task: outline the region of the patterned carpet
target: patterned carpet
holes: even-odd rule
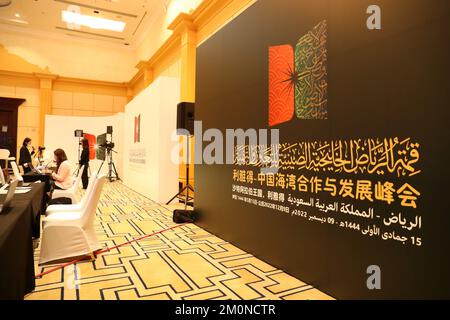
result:
[[[96,260],[81,262],[44,276],[36,281],[36,290],[25,298],[29,300],[96,300],[101,299],[114,300],[155,299],[159,300],[172,299],[180,300],[227,299],[239,300],[262,299],[332,299],[326,294],[279,270],[192,224],[180,227],[113,250],[98,256]],[[118,182],[105,184],[97,213],[96,228],[99,240],[105,246],[111,247],[144,235],[156,232],[174,225],[171,218],[173,208],[178,206],[162,206],[135,192]],[[36,274],[42,272],[52,267],[38,267],[39,246],[35,251]]]

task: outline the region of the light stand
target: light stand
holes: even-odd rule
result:
[[[83,134],[83,130],[78,129],[74,131],[74,136],[78,138],[78,159],[77,168],[74,173],[74,176],[77,176],[79,172],[80,167],[79,164],[81,154],[80,150],[81,142],[81,138],[83,138],[84,132]]]
[[[185,204],[184,208],[185,212],[187,209],[187,205],[189,200],[193,200],[195,198],[189,196],[189,191],[190,189],[193,193],[194,192],[194,188],[190,185],[189,180],[189,176],[190,156],[190,150],[189,148],[190,144],[189,139],[190,141],[190,135],[186,135],[187,152],[186,171],[186,183],[185,187],[181,190],[166,203],[166,205],[170,204],[174,199],[178,197],[184,192],[185,192],[185,196],[184,203]]]
[[[78,175],[80,168],[80,161],[81,153],[80,149],[81,143],[81,139],[82,138],[78,137],[79,141],[78,146],[78,159],[77,168],[73,175],[76,176]]]

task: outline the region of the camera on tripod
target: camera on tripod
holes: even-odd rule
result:
[[[105,149],[108,151],[110,151],[114,149],[115,145],[113,142],[105,142],[102,144],[98,146]]]

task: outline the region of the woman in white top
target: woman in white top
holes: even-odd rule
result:
[[[54,152],[54,160],[57,166],[56,173],[52,173],[52,177],[54,181],[54,188],[57,189],[64,189],[64,190],[68,189],[72,186],[73,182],[72,178],[70,165],[65,154],[64,150],[60,149],[56,149]]]

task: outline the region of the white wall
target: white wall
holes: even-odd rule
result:
[[[120,179],[123,172],[123,123],[124,113],[118,113],[112,116],[84,117],[69,116],[51,115],[47,115],[45,121],[45,145],[46,149],[45,156],[47,158],[53,157],[53,151],[58,148],[62,148],[66,153],[70,162],[75,170],[78,159],[78,138],[74,138],[74,130],[81,129],[86,133],[92,134],[96,136],[106,132],[106,127],[109,125],[113,126],[113,142],[116,144],[114,150],[118,152],[113,154],[113,157]],[[91,172],[97,172],[102,161],[96,160],[90,160]],[[107,161],[102,168],[102,173],[107,173]]]
[[[171,160],[173,148],[179,147],[177,142],[172,141],[172,135],[176,128],[177,105],[179,101],[180,84],[178,78],[170,77],[160,77],[125,106],[125,113],[121,113],[111,116],[85,117],[53,115],[46,115],[45,134],[46,159],[53,156],[53,150],[60,148],[64,149],[74,169],[78,159],[78,139],[74,137],[74,130],[81,129],[87,133],[98,135],[106,132],[106,127],[112,124],[114,131],[113,139],[116,145],[115,150],[119,153],[113,155],[119,176],[124,184],[157,202],[164,203],[178,192],[178,165]],[[134,143],[134,117],[141,115],[141,139],[139,143]],[[146,156],[141,158],[146,163],[137,163],[130,160],[130,154],[136,151],[144,151]],[[97,160],[90,160],[91,172],[96,172],[101,162]],[[107,164],[105,163],[102,168],[103,173],[107,173]]]
[[[123,180],[126,185],[160,203],[164,203],[178,192],[178,165],[172,162],[171,157],[172,147],[177,144],[170,139],[176,128],[177,105],[179,101],[180,84],[178,78],[166,77],[159,77],[130,102],[125,108],[124,125],[124,169]],[[141,115],[141,139],[139,143],[134,143],[134,117]],[[146,162],[141,164],[130,161],[130,154],[136,151],[144,151],[146,156],[141,158]]]

